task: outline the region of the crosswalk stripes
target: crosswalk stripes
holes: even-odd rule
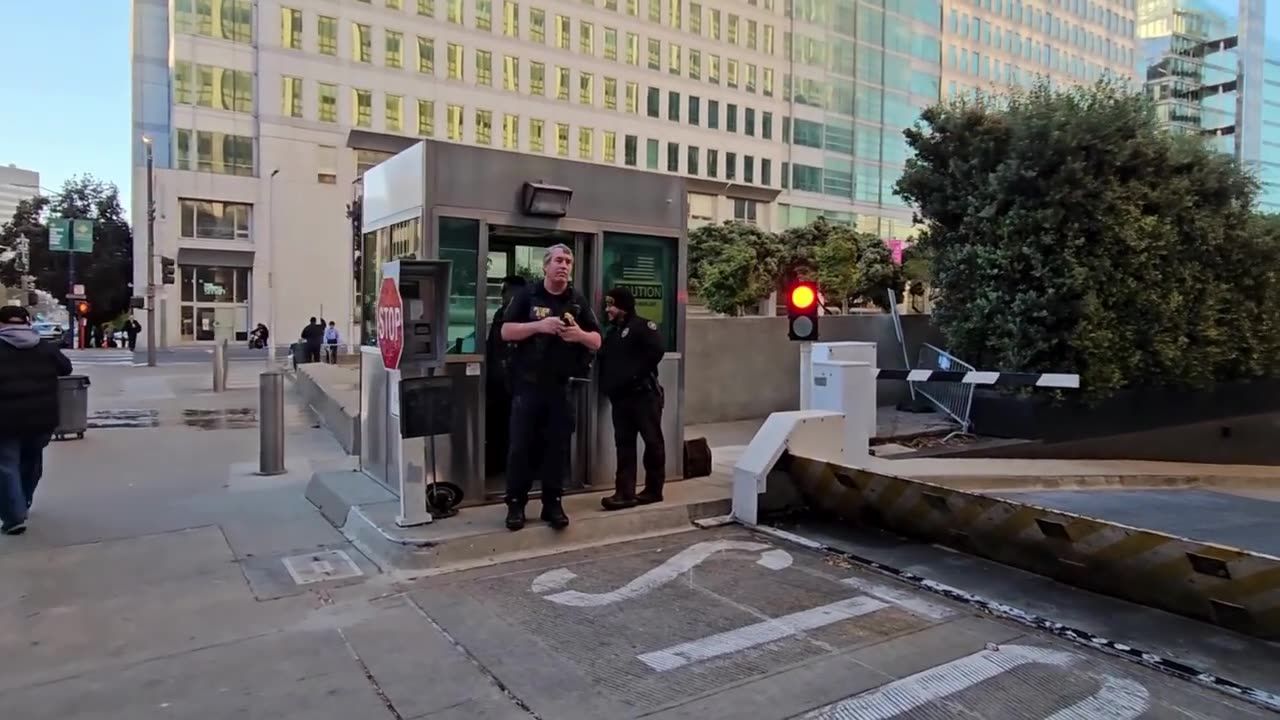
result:
[[[80,366],[123,366],[128,367],[134,365],[134,353],[126,349],[87,349],[85,350],[65,350],[64,354],[71,360],[73,367]]]

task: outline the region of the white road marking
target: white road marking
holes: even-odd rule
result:
[[[983,650],[896,681],[859,695],[815,710],[802,716],[802,720],[887,720],[974,686],[1023,665],[1042,664],[1064,667],[1087,660],[1078,654],[1046,648],[1010,645],[996,650]],[[1094,695],[1050,716],[1045,720],[1130,720],[1143,714],[1149,707],[1149,693],[1141,684],[1126,679],[1090,673],[1101,680],[1103,687]]]
[[[664,672],[679,668],[688,664],[737,652],[883,609],[889,605],[869,597],[856,597],[739,628],[638,656],[639,660],[655,671]]]
[[[687,572],[717,553],[728,551],[762,552],[756,563],[771,570],[780,570],[790,566],[794,559],[790,554],[761,543],[737,541],[707,541],[690,546],[665,561],[660,565],[635,578],[622,587],[605,593],[588,593],[576,591],[562,591],[544,598],[558,604],[575,607],[599,607],[642,596],[668,583]],[[574,577],[573,573],[565,568],[545,572],[532,581],[531,590],[536,593],[546,592],[563,586]]]
[[[887,585],[861,578],[852,577],[841,580],[842,583],[863,593],[904,609],[914,614],[927,618],[937,620],[948,618],[955,614],[951,608],[929,600],[920,593]]]

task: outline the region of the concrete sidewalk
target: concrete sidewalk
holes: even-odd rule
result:
[[[208,394],[206,374],[185,368],[90,367],[94,409],[145,409],[175,420],[154,426],[91,430],[83,440],[54,443],[46,453],[46,470],[26,536],[0,539],[0,706],[3,717],[33,720],[266,717],[311,720],[362,718],[528,718],[514,702],[424,617],[305,500],[302,492],[314,469],[350,467],[350,460],[324,431],[295,411],[286,437],[288,474],[269,478],[256,476],[257,426],[208,427],[181,422],[185,412],[256,406],[252,367],[235,377],[230,393]]]

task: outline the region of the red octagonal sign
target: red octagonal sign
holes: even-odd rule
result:
[[[397,282],[394,278],[384,278],[378,298],[376,324],[378,345],[381,353],[385,369],[398,369],[403,349],[403,305]]]

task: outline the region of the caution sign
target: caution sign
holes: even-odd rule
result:
[[[635,300],[636,306],[636,314],[646,319],[661,325],[665,318],[665,294],[663,285],[659,282],[641,282],[625,279],[617,283],[617,285],[631,292]]]

